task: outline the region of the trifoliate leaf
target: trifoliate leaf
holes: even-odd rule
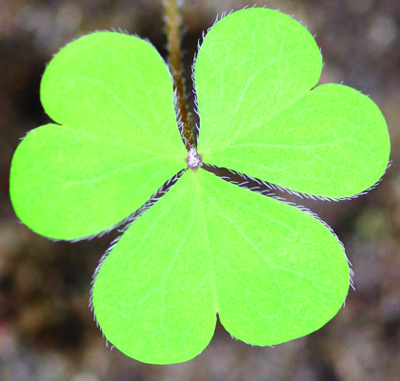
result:
[[[312,216],[292,206],[228,183],[201,169],[197,172],[187,171],[167,193],[129,228],[102,264],[94,284],[93,295],[94,312],[105,335],[113,345],[129,356],[144,362],[164,364],[186,361],[201,352],[211,339],[215,326],[216,312],[227,330],[235,337],[253,345],[274,345],[305,335],[321,327],[335,315],[343,303],[349,287],[349,267],[341,245],[329,229]]]
[[[119,33],[99,32],[81,38],[65,47],[55,56],[46,69],[41,86],[41,100],[46,111],[59,125],[47,125],[31,131],[20,144],[14,156],[11,169],[10,192],[14,208],[19,218],[33,230],[48,237],[60,239],[75,239],[96,234],[115,225],[135,211],[166,181],[185,166],[186,151],[180,138],[175,117],[172,84],[168,69],[163,60],[152,45],[138,38]]]
[[[335,315],[347,295],[350,277],[349,267],[342,246],[329,228],[310,214],[277,200],[228,183],[203,169],[195,171],[188,169],[168,192],[129,227],[98,268],[93,289],[94,312],[107,339],[125,354],[143,362],[165,364],[185,361],[199,354],[211,340],[218,315],[222,323],[233,336],[254,345],[274,345],[305,335],[321,327]],[[12,162],[10,193],[17,214],[32,230],[52,238],[74,239],[99,233],[113,226],[135,211],[168,179],[185,167],[186,151],[179,136],[174,111],[172,84],[167,67],[151,44],[134,37],[115,33],[103,32],[83,37],[61,50],[45,70],[40,95],[46,111],[56,122],[31,131],[17,149]],[[321,70],[321,55],[313,38],[300,24],[281,13],[264,9],[248,9],[231,14],[215,25],[207,35],[200,49],[195,68],[195,74],[200,116],[199,150],[204,162],[239,171],[296,191],[328,197],[346,197],[362,191],[374,183],[384,171],[389,156],[389,141],[385,122],[377,107],[368,98],[345,86],[325,85],[310,91],[317,83]]]
[[[247,9],[228,16],[216,24],[206,36],[201,46],[195,66],[195,78],[200,118],[199,152],[206,163],[229,168],[299,192],[334,198],[348,197],[364,191],[378,181],[386,169],[389,158],[390,144],[386,123],[379,109],[369,98],[346,86],[325,85],[309,91],[317,82],[321,69],[321,58],[319,50],[311,34],[297,22],[281,13],[265,9]]]

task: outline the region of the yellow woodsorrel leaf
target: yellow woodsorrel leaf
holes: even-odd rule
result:
[[[189,360],[201,352],[211,340],[215,326],[217,312],[223,325],[235,337],[253,345],[273,345],[303,336],[320,328],[335,315],[344,302],[349,286],[349,268],[342,246],[329,229],[312,216],[290,205],[229,183],[204,170],[187,171],[167,193],[129,228],[103,262],[95,279],[93,291],[93,304],[96,317],[107,339],[125,354],[146,363],[167,364]]]
[[[18,147],[12,162],[10,184],[10,195],[17,216],[35,232],[55,239],[76,239],[97,234],[112,227],[127,217],[147,201],[160,186],[186,165],[185,158],[187,154],[178,131],[174,109],[172,83],[168,69],[163,60],[152,45],[136,37],[112,32],[97,32],[81,38],[66,46],[55,56],[46,69],[41,84],[41,99],[46,112],[60,125],[52,124],[40,127],[30,132]]]
[[[166,65],[150,43],[119,33],[101,32],[81,38],[61,50],[49,64],[42,81],[41,96],[45,110],[57,124],[46,125],[30,132],[17,149],[12,163],[10,193],[17,216],[35,231],[52,238],[76,239],[95,234],[110,228],[137,210],[166,180],[180,178],[161,198],[129,226],[98,267],[93,288],[92,301],[96,317],[107,339],[125,354],[146,363],[167,364],[189,360],[201,352],[211,340],[218,315],[223,325],[234,337],[254,345],[273,345],[303,336],[323,326],[338,312],[348,292],[350,271],[342,245],[327,226],[309,213],[277,200],[226,182],[201,168],[184,170],[186,152],[178,133],[173,101],[172,82]],[[194,66],[200,117],[199,152],[206,163],[245,173],[293,190],[325,197],[347,197],[363,191],[377,181],[386,167],[389,154],[389,139],[383,116],[372,101],[351,88],[332,84],[316,87],[321,71],[321,55],[313,38],[307,30],[288,16],[267,9],[247,9],[231,14],[219,22],[207,33]]]
[[[201,46],[195,65],[195,81],[200,119],[200,131],[198,149],[205,162],[240,172],[298,192],[330,198],[343,198],[355,195],[374,185],[384,173],[389,160],[390,144],[386,122],[378,107],[367,97],[348,87],[333,84],[320,86],[310,91],[317,83],[321,72],[322,62],[320,51],[312,35],[298,22],[279,12],[267,9],[254,8],[236,12],[218,22],[207,34]]]

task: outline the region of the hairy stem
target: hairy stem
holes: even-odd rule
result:
[[[174,89],[177,99],[177,106],[179,110],[182,127],[182,133],[184,142],[188,151],[189,151],[191,147],[195,147],[194,134],[189,122],[189,115],[186,101],[184,80],[181,60],[180,39],[180,27],[181,19],[177,3],[177,0],[164,0],[165,20],[166,26],[167,42],[169,53],[169,62],[174,84]]]

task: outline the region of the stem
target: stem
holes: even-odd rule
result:
[[[166,26],[167,42],[169,53],[169,62],[173,79],[173,84],[177,99],[177,103],[182,129],[182,136],[187,150],[189,151],[191,147],[195,147],[194,135],[189,122],[189,115],[186,102],[184,78],[181,61],[180,38],[180,27],[181,19],[178,8],[177,0],[164,0],[165,20]]]

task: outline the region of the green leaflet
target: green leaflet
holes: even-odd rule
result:
[[[295,20],[279,12],[267,9],[254,8],[235,12],[221,20],[210,29],[200,47],[195,64],[195,81],[200,117],[200,127],[199,148],[206,162],[211,162],[214,154],[234,140],[243,137],[260,123],[264,123],[287,108],[290,103],[303,96],[318,83],[322,66],[322,58],[316,42],[309,32]]]
[[[10,192],[14,208],[19,218],[37,233],[56,239],[75,239],[96,234],[112,227],[135,211],[166,181],[185,166],[186,151],[179,135],[175,118],[171,78],[164,61],[150,44],[138,38],[118,33],[102,32],[86,36],[68,45],[59,52],[46,68],[41,85],[41,99],[46,112],[60,125],[47,125],[31,131],[19,146],[14,156],[11,169]]]
[[[334,198],[348,197],[361,192],[375,184],[385,171],[389,159],[390,143],[386,123],[379,109],[369,98],[346,86],[324,85],[308,91],[317,84],[321,69],[321,56],[315,41],[309,32],[293,19],[278,12],[265,9],[251,9],[237,12],[223,19],[214,26],[206,36],[198,54],[195,67],[195,78],[200,118],[199,152],[203,157],[204,162],[232,169],[302,193]]]
[[[94,285],[93,294],[94,311],[105,336],[124,353],[143,362],[163,364],[186,361],[200,353],[211,339],[214,330],[217,312],[222,323],[233,336],[254,345],[274,345],[305,335],[321,327],[338,312],[347,294],[349,283],[349,268],[342,247],[330,230],[310,215],[296,208],[270,198],[230,184],[203,170],[186,172],[174,187],[129,228],[101,266]]]

